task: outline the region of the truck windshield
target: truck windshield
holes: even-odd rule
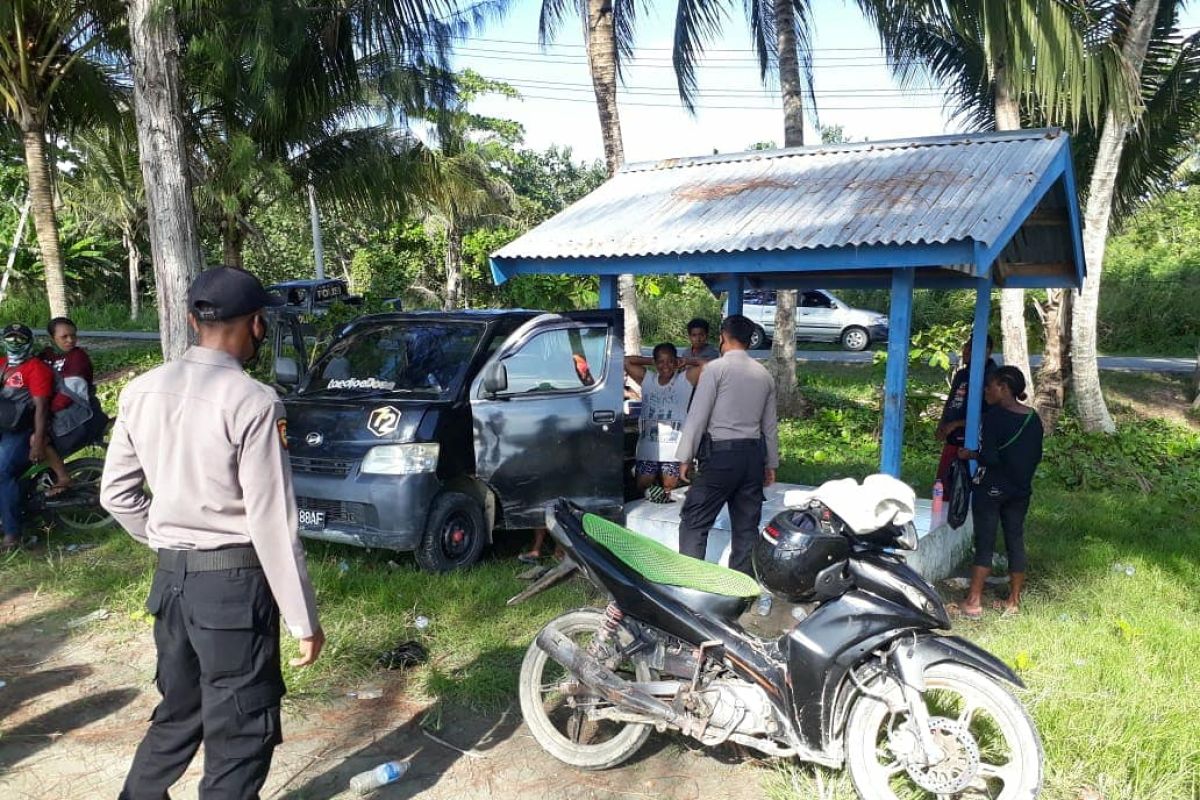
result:
[[[403,392],[434,398],[447,398],[459,387],[484,328],[480,324],[448,322],[403,321],[362,327],[335,342],[312,366],[303,394],[325,391],[354,393]]]

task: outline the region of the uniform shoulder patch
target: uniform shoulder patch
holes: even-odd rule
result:
[[[287,428],[287,419],[277,419],[276,425],[282,446],[286,451],[288,449]]]

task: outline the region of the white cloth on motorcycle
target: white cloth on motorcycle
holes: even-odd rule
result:
[[[96,406],[92,403],[90,388],[83,378],[75,376],[65,378],[59,373],[55,372],[55,392],[70,398],[71,404],[65,408],[55,411],[51,419],[51,434],[56,437],[67,437],[71,432],[76,431],[92,419]]]
[[[865,478],[861,485],[852,478],[829,481],[812,490],[791,490],[784,495],[785,508],[799,508],[814,500],[819,501],[833,512],[856,534],[867,534],[891,524],[904,525],[914,520],[916,495],[911,487],[890,475],[874,474]]]

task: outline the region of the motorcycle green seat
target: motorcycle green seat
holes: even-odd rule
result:
[[[735,598],[748,598],[757,596],[763,591],[755,579],[745,574],[713,563],[683,555],[652,539],[593,514],[583,514],[582,525],[586,534],[629,568],[651,582]]]

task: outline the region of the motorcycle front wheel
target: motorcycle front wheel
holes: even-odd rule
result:
[[[610,703],[585,691],[570,691],[573,681],[571,675],[538,646],[535,639],[528,649],[522,664],[519,680],[519,698],[523,717],[534,738],[543,749],[562,762],[582,769],[599,770],[615,767],[627,760],[644,744],[652,729],[651,724],[588,719],[588,712],[613,707]],[[560,616],[546,625],[571,639],[584,652],[604,621],[604,612],[594,609],[579,609]],[[629,681],[648,681],[652,679],[650,669],[642,662],[627,662],[618,665],[614,672]],[[627,645],[633,638],[624,628],[619,628],[618,641]]]
[[[942,663],[931,666],[925,673],[927,689],[922,696],[928,711],[931,736],[945,757],[933,765],[923,765],[917,753],[921,752],[900,687],[895,681],[876,678],[867,688],[883,697],[859,696],[851,710],[846,731],[847,766],[858,794],[865,800],[951,800],[1028,800],[1037,796],[1042,782],[1043,749],[1037,731],[1025,708],[1009,691],[987,675],[959,664]]]

